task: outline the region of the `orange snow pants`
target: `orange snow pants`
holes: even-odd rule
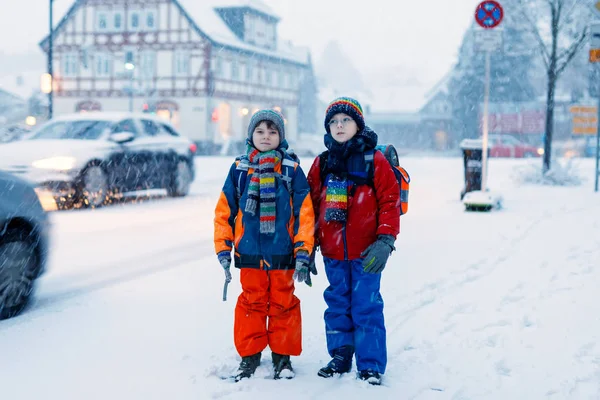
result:
[[[240,357],[249,356],[263,351],[268,345],[272,351],[279,354],[297,356],[301,354],[301,318],[300,301],[294,294],[293,270],[268,270],[249,268],[240,268],[240,275],[242,292],[238,298],[235,310],[234,329],[234,342]]]

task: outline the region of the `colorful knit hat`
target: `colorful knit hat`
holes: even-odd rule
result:
[[[326,110],[326,114],[324,123],[326,131],[330,133],[329,123],[333,116],[339,113],[343,113],[352,117],[357,124],[360,132],[365,128],[365,124],[362,107],[357,100],[347,97],[339,97],[330,103]]]
[[[269,121],[275,124],[279,133],[281,143],[285,140],[285,125],[283,116],[278,112],[274,110],[270,109],[264,109],[256,112],[252,117],[249,124],[248,129],[248,138],[251,142],[254,131],[261,121]]]

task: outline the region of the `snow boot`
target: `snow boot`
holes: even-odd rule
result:
[[[239,382],[241,380],[245,378],[249,378],[253,375],[260,364],[261,356],[261,352],[253,355],[249,356],[242,357],[238,370],[235,376],[234,375],[235,382]]]
[[[326,366],[322,368],[318,371],[318,375],[325,378],[329,378],[337,374],[341,374],[346,373],[351,371],[352,365],[352,361],[354,350],[353,346],[347,345],[333,350],[333,358]]]
[[[290,357],[289,355],[281,355],[277,353],[273,352],[272,354],[272,358],[274,370],[274,379],[278,379],[283,378],[290,379],[294,378],[295,374],[291,364]]]
[[[381,377],[379,373],[371,370],[366,370],[364,371],[359,371],[357,375],[357,378],[363,381],[365,381],[372,385],[381,385]]]

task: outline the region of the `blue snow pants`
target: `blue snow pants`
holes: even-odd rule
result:
[[[324,291],[324,298],[328,307],[324,314],[328,352],[333,358],[333,350],[345,345],[354,346],[355,350],[357,368],[359,371],[370,370],[384,374],[387,362],[386,333],[383,312],[384,303],[380,291],[380,284],[381,274],[370,274],[363,271],[362,259],[344,261],[331,259],[324,257],[325,270],[330,286]]]

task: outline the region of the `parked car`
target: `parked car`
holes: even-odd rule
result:
[[[44,272],[48,253],[49,222],[47,214],[43,209],[39,198],[33,185],[16,176],[0,171],[0,320],[12,317],[21,312],[26,305],[33,291],[34,281]]]
[[[89,207],[100,207],[113,197],[127,192],[150,189],[166,189],[170,196],[186,196],[194,179],[194,155],[197,145],[182,136],[166,121],[153,115],[141,113],[115,113],[95,112],[61,116],[47,122],[39,127],[23,140],[0,145],[0,168],[18,175],[51,192],[61,206],[79,204]]]
[[[514,137],[509,135],[489,135],[490,157],[504,157],[519,158],[540,157],[543,153],[543,148],[531,145],[520,141]]]

